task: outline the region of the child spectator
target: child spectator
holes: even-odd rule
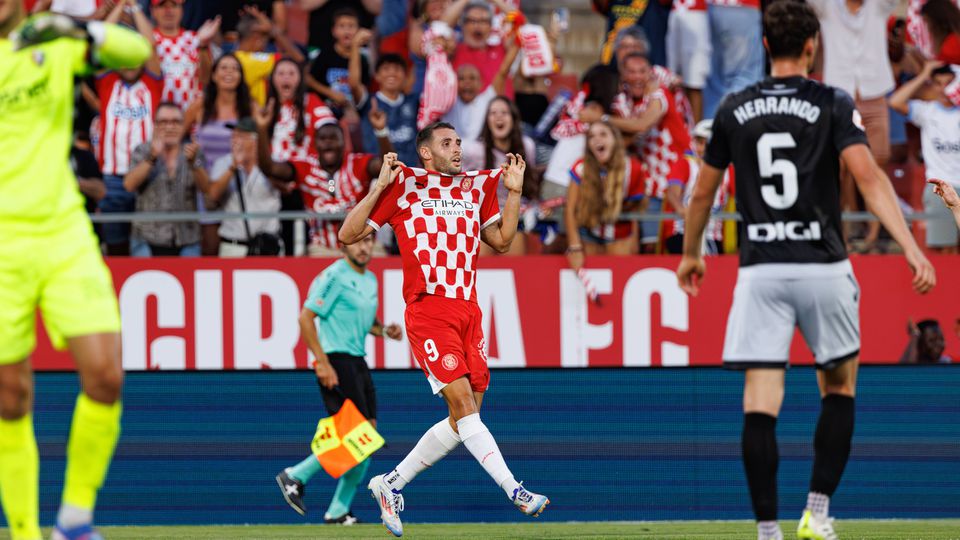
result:
[[[349,64],[355,38],[360,28],[360,18],[357,11],[350,7],[344,7],[333,14],[331,32],[335,40],[333,46],[320,52],[311,65],[307,83],[308,87],[332,104],[341,109],[354,105],[349,77]],[[365,56],[360,56],[360,82],[365,87],[369,87],[370,81],[369,70],[369,62]]]
[[[274,122],[271,128],[271,142],[272,158],[276,161],[302,160],[315,159],[315,153],[313,140],[316,130],[322,125],[334,119],[332,111],[315,93],[307,93],[300,66],[287,57],[277,62],[271,77],[270,97],[274,105],[273,117]],[[303,199],[294,181],[279,186],[281,197],[281,210],[304,210]],[[297,222],[286,220],[281,222],[281,234],[286,255],[293,255],[297,249],[295,237],[296,226],[302,227],[302,221]]]
[[[493,169],[505,162],[508,153],[522,156],[527,163],[524,175],[524,186],[522,204],[537,197],[537,182],[535,178],[536,150],[534,141],[522,133],[520,115],[516,105],[504,96],[498,96],[490,102],[479,140],[463,140],[462,166],[464,171]],[[523,234],[518,234],[511,245],[508,255],[523,255],[526,250]],[[500,207],[506,203],[508,191],[501,183],[497,191]],[[480,255],[492,255],[497,252],[485,244],[481,244]],[[521,231],[523,227],[522,221],[520,225]]]
[[[586,149],[582,159],[578,160],[570,170],[571,181],[567,193],[565,222],[568,245],[567,254],[571,268],[578,271],[583,267],[585,255],[602,254],[628,255],[636,252],[637,227],[635,222],[618,219],[622,213],[641,209],[645,190],[645,178],[641,161],[627,154],[623,140],[618,129],[606,122],[595,122],[589,126],[586,136]]]
[[[135,212],[135,195],[124,189],[123,178],[131,168],[131,156],[137,146],[151,140],[153,133],[153,115],[160,101],[163,87],[159,58],[154,54],[142,68],[105,72],[96,79],[95,87],[101,103],[99,127],[99,159],[108,194],[98,203],[102,213]],[[107,255],[127,255],[130,251],[130,223],[105,223],[102,228]],[[153,30],[152,25],[138,8],[134,13],[134,20],[140,33],[150,40]],[[119,2],[111,12],[109,20],[118,22],[128,2]]]
[[[152,0],[152,15],[157,24],[153,34],[156,53],[160,60],[164,79],[163,100],[173,102],[184,108],[200,96],[202,85],[208,80],[212,61],[209,46],[219,31],[220,17],[205,22],[197,32],[184,30],[182,26],[184,0]]]
[[[323,53],[332,49],[336,41],[336,37],[331,34],[336,14],[344,8],[350,8],[356,12],[360,28],[373,28],[375,21],[375,16],[381,14],[383,0],[299,0],[300,8],[310,12],[309,19],[309,33],[308,42],[310,49],[318,49]]]
[[[960,167],[960,110],[947,96],[945,89],[954,79],[956,75],[950,66],[941,66],[938,61],[928,61],[919,75],[896,90],[889,99],[890,108],[907,115],[909,121],[920,128],[921,146],[927,180],[942,179],[950,182],[956,188],[960,187],[960,177],[956,174]],[[934,185],[928,183],[923,195],[924,211],[935,216],[926,222],[926,244],[929,249],[945,254],[956,254],[958,250],[958,232],[950,210],[940,201]],[[928,83],[936,92],[936,101],[923,101],[912,98]]]
[[[415,94],[402,92],[407,80],[407,65],[403,58],[394,54],[383,55],[377,60],[374,78],[380,89],[372,96],[361,82],[359,70],[360,62],[360,40],[355,39],[353,48],[350,75],[351,88],[360,113],[364,145],[363,152],[374,153],[378,152],[377,136],[381,134],[375,132],[368,117],[369,113],[373,110],[383,111],[387,118],[387,134],[401,162],[409,164],[417,164],[419,159],[415,143],[417,132],[417,118],[420,96]],[[356,33],[358,37],[372,37],[368,30],[363,29]]]
[[[164,102],[158,106],[156,116],[156,129],[151,142],[146,142],[137,146],[132,155],[132,167],[125,177],[123,185],[126,190],[138,193],[136,208],[138,212],[191,212],[197,210],[198,192],[207,193],[210,188],[210,181],[205,169],[205,161],[198,143],[182,143],[184,115],[179,106],[171,102]],[[146,221],[133,223],[131,254],[138,257],[161,256],[197,256],[201,254],[199,223],[195,222],[168,222]]]
[[[244,78],[243,69],[237,57],[232,54],[224,54],[213,64],[210,83],[204,88],[203,99],[194,101],[187,109],[185,123],[185,133],[194,135],[201,148],[206,159],[207,170],[212,170],[214,162],[222,156],[230,154],[232,132],[226,124],[237,122],[241,118],[250,116],[254,105]],[[203,255],[215,256],[219,250],[218,221],[206,219],[201,220]],[[200,194],[196,208],[202,213],[206,212],[207,205]]]

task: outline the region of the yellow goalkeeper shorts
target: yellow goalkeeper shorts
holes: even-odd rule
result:
[[[111,275],[101,256],[97,239],[86,215],[80,215],[55,232],[40,235],[22,234],[0,234],[0,365],[16,363],[27,358],[36,346],[36,314],[38,307],[48,334],[55,349],[65,349],[67,338],[120,331],[119,310]]]

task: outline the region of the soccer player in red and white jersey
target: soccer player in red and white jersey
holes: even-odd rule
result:
[[[153,39],[157,55],[160,59],[164,81],[162,101],[177,103],[184,110],[193,100],[201,97],[202,83],[209,79],[212,62],[209,45],[219,31],[220,17],[207,21],[195,32],[181,28],[184,0],[151,0],[151,14],[157,25],[153,32]]]
[[[417,136],[417,150],[425,169],[409,168],[397,160],[395,154],[385,154],[379,178],[364,199],[348,215],[338,234],[344,244],[356,243],[389,222],[396,233],[403,261],[406,329],[413,353],[435,393],[441,394],[449,407],[449,416],[431,427],[402,462],[392,472],[374,477],[368,485],[381,510],[382,522],[393,535],[403,535],[399,513],[403,508],[402,488],[421,472],[443,458],[461,442],[520,510],[536,517],[550,501],[544,496],[527,491],[511,474],[491,433],[480,419],[479,410],[489,382],[480,312],[476,299],[476,264],[481,240],[500,252],[506,252],[516,235],[525,162],[522,157],[507,153],[507,162],[499,169],[461,173],[461,141],[452,125],[440,122],[426,126]],[[501,178],[509,193],[501,214],[496,189]]]
[[[277,161],[273,159],[269,131],[272,121],[275,104],[272,98],[265,107],[257,108],[254,118],[258,128],[258,165],[265,175],[280,183],[295,183],[301,194],[306,209],[317,212],[342,211],[351,208],[366,195],[373,180],[381,168],[383,159],[372,154],[346,153],[344,132],[333,117],[321,124],[314,134],[315,157]],[[337,234],[341,222],[333,220],[316,220],[311,228],[311,242],[307,252],[312,256],[337,256],[339,249]],[[381,111],[370,111],[371,123],[380,128],[386,127],[386,115]],[[382,152],[390,152],[394,149],[387,135],[377,138]]]

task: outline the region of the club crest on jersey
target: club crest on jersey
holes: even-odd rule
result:
[[[41,50],[34,50],[32,54],[32,59],[37,66],[40,67],[44,65],[45,59],[45,53]]]
[[[443,357],[441,361],[444,368],[448,370],[452,370],[456,368],[458,364],[457,358],[452,354],[448,353]]]
[[[460,185],[460,191],[470,191],[473,186],[473,178],[468,176],[462,179]]]

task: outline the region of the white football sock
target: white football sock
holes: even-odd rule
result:
[[[758,530],[758,540],[783,540],[783,535],[778,522],[774,520],[772,521],[761,521],[757,522]]]
[[[478,412],[464,417],[457,421],[458,430],[463,443],[475,458],[493,479],[506,493],[508,497],[512,499],[515,491],[519,486],[506,464],[495,440],[487,428],[482,422]]]
[[[399,491],[422,471],[432,466],[460,444],[461,439],[451,426],[447,417],[428,429],[417,444],[392,472],[385,476],[385,481],[391,489]]]

